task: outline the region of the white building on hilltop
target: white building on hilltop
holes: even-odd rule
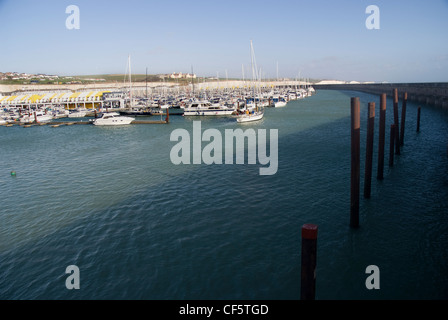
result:
[[[169,77],[172,79],[180,79],[184,78],[189,79],[193,78],[194,80],[196,77],[196,75],[195,74],[191,74],[187,73],[188,74],[183,74],[182,72],[178,73],[173,72]]]

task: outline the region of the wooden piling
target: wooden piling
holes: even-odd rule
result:
[[[166,110],[166,120],[165,118],[166,123],[169,123],[169,107],[167,107]]]
[[[401,125],[400,132],[400,146],[403,146],[404,144],[404,140],[405,122],[406,115],[407,97],[407,92],[404,92],[403,96],[402,107]]]
[[[400,154],[399,135],[399,124],[398,105],[398,90],[396,89],[394,89],[393,100],[393,104],[395,132],[394,134],[395,138],[395,143],[394,141],[395,147],[395,152],[398,156]]]
[[[384,167],[384,158],[385,136],[385,129],[386,107],[386,94],[382,94],[381,96],[380,105],[380,109],[379,130],[379,134],[378,157],[377,179],[381,180],[383,179]]]
[[[355,98],[351,98],[351,186],[350,209],[350,226],[353,228],[357,228],[359,225],[359,196],[360,174],[360,101],[358,97],[353,97]]]
[[[394,163],[394,146],[396,129],[394,124],[393,123],[390,127],[390,144],[389,161],[389,167],[393,167]]]
[[[419,132],[420,128],[420,120],[421,112],[421,108],[419,105],[417,115],[417,127],[416,132]]]
[[[368,117],[367,128],[366,151],[365,167],[364,186],[364,198],[370,198],[371,190],[372,163],[373,157],[373,148],[374,130],[375,108],[375,102],[369,102],[368,107]]]
[[[304,224],[302,227],[301,237],[302,237],[301,267],[301,300],[315,300],[316,267],[317,257],[317,240],[318,226],[313,224]]]

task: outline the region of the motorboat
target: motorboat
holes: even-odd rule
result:
[[[68,118],[81,118],[86,116],[88,112],[88,110],[86,109],[76,109],[72,111],[68,114]]]
[[[143,107],[135,107],[125,110],[118,112],[123,116],[151,116],[152,114],[151,110],[149,108]]]
[[[108,113],[104,113],[99,115],[101,116],[97,118],[90,121],[95,125],[102,125],[106,126],[117,125],[127,125],[133,123],[131,122],[135,120],[135,118],[126,116],[121,116],[119,113],[115,112],[110,112]]]
[[[212,103],[208,101],[204,100],[205,101],[194,101],[189,104],[184,110],[184,116],[212,116],[227,115],[231,115],[237,108],[223,105],[218,106],[216,105],[212,105]]]
[[[42,111],[35,111],[32,113],[28,114],[23,114],[19,119],[20,123],[24,123],[41,122],[47,122],[52,120],[53,118],[53,116],[49,114],[46,114]]]

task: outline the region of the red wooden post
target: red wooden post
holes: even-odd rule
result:
[[[398,93],[397,89],[394,89],[394,100],[393,104],[394,116],[395,134],[394,132],[395,139],[395,143],[394,141],[395,147],[395,153],[398,155],[400,155],[399,134],[399,125],[398,106]]]
[[[419,132],[420,128],[420,120],[421,112],[421,108],[419,105],[418,109],[417,118],[417,127],[416,131]]]
[[[393,167],[394,163],[394,146],[396,129],[394,124],[393,123],[390,127],[390,144],[389,161],[389,167]]]
[[[384,165],[384,158],[385,136],[385,129],[386,107],[386,94],[382,94],[381,97],[380,104],[380,108],[379,131],[379,135],[378,158],[378,162],[377,179],[381,180],[383,179]]]
[[[302,227],[302,242],[301,265],[301,300],[315,300],[315,291],[316,273],[317,251],[317,240],[318,226],[313,224],[304,224]]]
[[[368,105],[368,119],[367,128],[366,151],[365,167],[364,192],[364,198],[370,198],[371,190],[371,181],[372,169],[373,149],[374,129],[375,107],[375,103],[371,101]]]
[[[356,229],[359,225],[359,197],[360,175],[360,102],[358,97],[354,97],[356,98],[351,98],[351,192],[350,215],[350,226]]]
[[[404,139],[405,123],[406,113],[407,97],[407,93],[406,91],[403,95],[402,110],[400,134],[400,146],[403,146],[404,144]]]

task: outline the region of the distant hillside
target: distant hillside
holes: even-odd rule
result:
[[[120,82],[129,81],[128,79],[128,75],[122,74],[102,74],[100,75],[82,75],[74,76],[74,77],[82,80],[97,79],[103,79],[107,82]],[[143,74],[133,74],[131,78],[133,82],[138,82],[145,81],[147,75]],[[162,81],[160,77],[156,75],[148,75],[147,77],[147,81],[150,82],[155,82]]]

